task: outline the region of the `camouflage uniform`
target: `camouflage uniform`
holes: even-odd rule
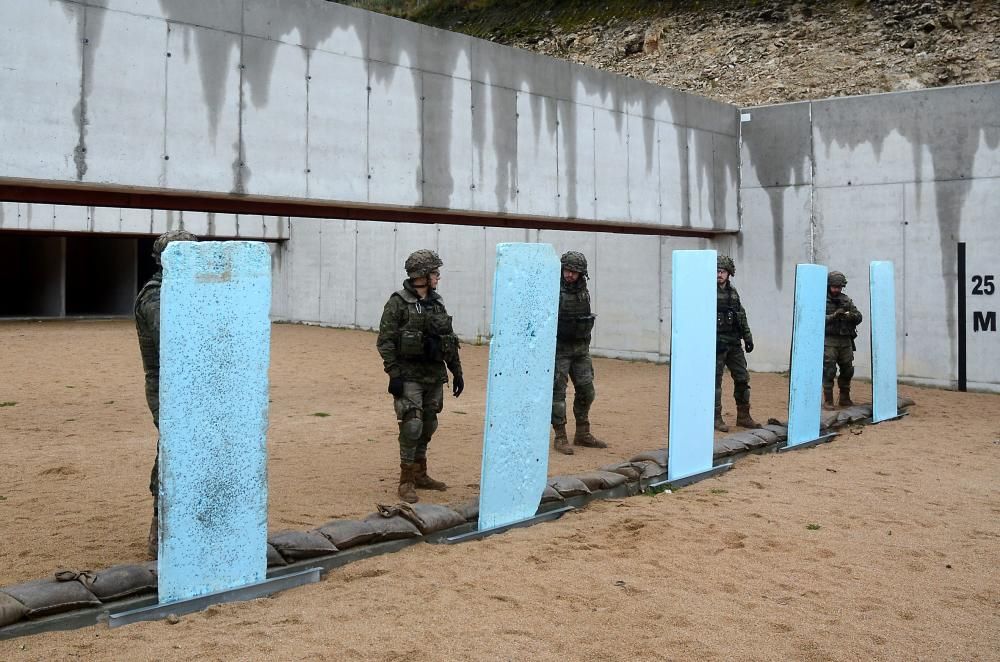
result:
[[[592,331],[596,317],[591,310],[591,300],[587,284],[587,264],[585,256],[575,250],[564,254],[561,259],[562,268],[580,274],[576,282],[568,283],[560,274],[560,291],[551,422],[556,432],[555,449],[566,454],[572,454],[565,431],[567,384],[571,380],[575,390],[573,408],[576,425],[574,445],[604,448],[608,445],[590,434],[589,411],[596,397],[594,382],[594,371],[589,349]]]
[[[741,340],[745,343],[747,352],[753,352],[753,340],[746,313],[739,295],[730,278],[724,284],[717,286],[717,344],[715,386],[715,417],[717,430],[729,431],[722,418],[722,380],[725,367],[729,368],[734,384],[734,399],[737,405],[738,416],[737,424],[746,427],[758,427],[757,423],[750,418],[750,377]],[[718,256],[718,268],[728,271],[731,276],[735,275],[735,267],[732,259],[727,256]]]
[[[862,322],[863,317],[849,297],[842,292],[834,296],[828,287],[833,286],[846,287],[847,279],[841,272],[833,271],[828,277],[824,347],[823,376],[824,401],[827,406],[833,406],[833,384],[839,366],[840,373],[837,379],[840,393],[840,404],[847,406],[853,404],[850,397],[850,386],[854,373],[853,361],[855,348],[854,340],[857,336],[856,327]]]
[[[159,362],[160,328],[160,294],[162,278],[162,271],[157,271],[139,291],[134,304],[134,315],[141,357],[145,375],[145,389],[146,399],[153,418],[154,426],[159,427]],[[149,487],[154,503],[154,512],[148,540],[149,552],[155,557],[157,549],[157,528],[159,439],[158,438],[156,458],[151,472]],[[197,241],[197,237],[192,233],[181,230],[174,230],[160,235],[154,243],[153,256],[157,264],[160,265],[160,256],[168,244],[173,241]]]
[[[389,392],[394,395],[394,407],[399,428],[398,438],[401,467],[400,492],[403,497],[404,484],[411,483],[416,487],[444,490],[446,486],[426,475],[427,447],[438,425],[437,416],[443,408],[443,385],[448,382],[447,368],[453,375],[453,392],[457,397],[465,386],[459,354],[459,341],[453,330],[452,319],[447,313],[441,295],[429,288],[426,298],[421,298],[412,282],[414,278],[425,277],[443,264],[433,251],[416,251],[407,261],[408,278],[401,289],[393,293],[385,305],[380,323],[377,346],[390,380]]]

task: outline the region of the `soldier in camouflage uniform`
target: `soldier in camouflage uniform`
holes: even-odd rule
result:
[[[134,314],[140,350],[145,376],[145,389],[147,402],[153,418],[154,425],[158,428],[159,420],[159,388],[160,292],[162,277],[162,270],[158,270],[142,288],[137,295],[134,306]],[[149,488],[154,500],[153,514],[148,537],[148,551],[154,559],[157,554],[158,517],[158,473],[159,439],[156,458],[151,472]],[[168,244],[174,241],[197,241],[195,234],[182,230],[173,230],[160,235],[154,242],[152,254],[157,265],[161,265],[161,254]]]
[[[597,395],[593,384],[594,372],[589,350],[595,316],[591,311],[589,291],[587,287],[587,262],[584,254],[574,251],[569,251],[561,256],[562,274],[560,281],[560,291],[551,422],[555,431],[554,446],[556,451],[569,455],[574,453],[566,433],[566,405],[567,383],[571,378],[575,391],[573,411],[576,422],[576,428],[573,445],[587,447],[606,448],[607,444],[590,433],[589,411]]]
[[[719,255],[717,262],[717,342],[715,396],[715,429],[727,433],[729,429],[722,417],[721,397],[724,368],[728,366],[734,382],[734,398],[737,405],[737,425],[748,428],[759,428],[759,424],[750,416],[750,397],[749,374],[741,340],[747,353],[752,353],[754,345],[746,313],[736,289],[730,282],[730,278],[735,275],[735,266],[731,257]]]
[[[436,290],[440,276],[441,260],[433,250],[417,250],[406,259],[404,267],[408,277],[400,290],[393,293],[385,305],[380,324],[377,346],[389,378],[388,391],[394,397],[394,407],[399,428],[400,474],[398,493],[400,498],[410,503],[419,501],[415,489],[447,490],[446,484],[430,477],[427,471],[427,447],[438,425],[437,415],[443,408],[443,386],[448,380],[446,368],[452,372],[452,394],[457,398],[465,388],[459,353],[459,342],[441,297]]]
[[[854,372],[853,360],[855,347],[854,340],[857,336],[856,328],[862,321],[863,317],[851,300],[842,290],[847,284],[846,276],[842,272],[834,271],[828,275],[828,290],[826,304],[826,317],[824,347],[823,378],[824,406],[832,409],[834,405],[833,396],[833,384],[839,365],[840,373],[837,379],[839,388],[839,406],[853,406],[850,394],[850,385]]]

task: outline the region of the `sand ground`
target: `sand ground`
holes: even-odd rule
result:
[[[1000,396],[900,387],[918,402],[910,416],[805,452],[745,458],[730,473],[671,494],[597,503],[554,522],[455,547],[422,545],[336,570],[322,583],[249,603],[216,607],[172,625],[150,622],[111,631],[101,627],[0,642],[0,659],[407,659],[775,659],[1000,659]],[[142,559],[151,501],[146,487],[156,438],[144,400],[139,355],[130,321],[0,323],[0,403],[17,403],[0,407],[0,586],[44,576],[59,568],[99,568]],[[331,519],[363,515],[394,498],[397,461],[394,419],[372,333],[276,324],[273,331],[270,449],[270,528],[310,528]],[[598,399],[592,415],[594,427],[613,447],[550,458],[550,474],[587,470],[665,443],[667,366],[597,359]],[[431,451],[431,468],[453,488],[429,499],[453,503],[475,495],[480,461],[487,348],[465,347],[466,391],[458,401],[449,396]],[[752,382],[755,415],[783,417],[788,380],[780,375],[756,374]],[[868,385],[858,384],[856,400],[871,397]]]

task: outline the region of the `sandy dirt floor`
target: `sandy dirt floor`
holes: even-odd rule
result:
[[[918,401],[911,416],[799,453],[750,457],[724,475],[671,494],[596,503],[554,522],[459,546],[418,545],[396,554],[351,564],[319,584],[250,603],[215,607],[171,625],[160,621],[110,631],[101,627],[0,642],[0,659],[407,659],[776,659],[1000,659],[1000,395],[964,394],[903,386],[900,392]],[[143,398],[140,362],[131,321],[0,323],[0,404],[0,433],[0,586],[45,576],[59,568],[99,568],[143,558],[151,501],[146,485],[157,439]],[[376,502],[394,502],[398,464],[394,419],[372,333],[276,324],[273,330],[270,450],[270,529],[308,529],[332,519],[370,514]],[[613,447],[550,457],[550,475],[587,470],[665,443],[667,366],[597,359],[598,400],[592,414],[595,431]],[[464,347],[467,389],[458,401],[449,396],[430,453],[432,473],[453,487],[428,499],[453,503],[475,495],[480,461],[487,349]],[[787,378],[757,373],[752,379],[754,415],[784,417]],[[869,385],[858,384],[856,400],[870,399]]]

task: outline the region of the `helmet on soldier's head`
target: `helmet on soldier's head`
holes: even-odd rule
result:
[[[561,256],[561,264],[564,269],[585,275],[587,275],[588,266],[586,258],[582,253],[575,251],[568,251]]]
[[[185,230],[170,230],[160,235],[154,242],[152,256],[154,257],[156,264],[161,265],[161,255],[169,243],[176,241],[198,241],[198,237],[192,233]]]
[[[731,257],[724,255],[718,255],[717,262],[717,269],[727,270],[731,276],[735,276],[735,264]]]
[[[839,287],[844,288],[847,284],[847,277],[841,272],[837,271],[829,272],[828,279],[828,287]]]
[[[442,266],[443,262],[435,251],[423,249],[412,252],[405,262],[404,268],[409,278],[413,278],[426,277],[432,271]]]

